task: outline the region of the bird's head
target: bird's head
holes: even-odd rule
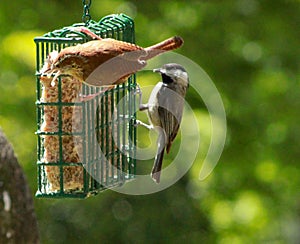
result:
[[[74,55],[70,55],[64,54],[66,55],[59,55],[54,61],[51,67],[52,70],[59,70],[62,74],[69,75],[73,75],[74,71],[76,71],[81,68],[80,67],[79,62],[81,61],[79,56]]]
[[[69,55],[62,52],[58,53],[57,51],[53,51],[48,55],[47,59],[44,64],[44,65],[41,70],[41,73],[47,75],[57,74],[62,75],[69,75],[73,76],[77,78],[81,78],[82,74],[79,63],[81,61],[79,56],[73,55]]]
[[[152,71],[160,73],[162,75],[162,79],[163,83],[168,84],[174,83],[187,87],[189,86],[189,78],[187,72],[184,67],[178,64],[174,63],[170,63],[162,66],[161,68],[155,69]]]

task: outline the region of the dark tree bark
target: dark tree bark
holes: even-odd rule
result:
[[[7,140],[0,127],[0,243],[39,243],[39,237],[37,221],[34,210],[33,201],[31,193],[22,170],[15,155],[12,147]]]

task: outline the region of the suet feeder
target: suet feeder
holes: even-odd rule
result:
[[[74,27],[84,26],[102,38],[112,38],[133,43],[135,42],[134,23],[132,19],[123,14],[105,16],[98,22],[90,20],[50,32],[34,39],[36,46],[36,83],[37,99],[36,103],[37,117],[37,163],[38,185],[37,197],[55,197],[84,198],[109,188],[121,185],[134,177],[136,169],[135,153],[136,135],[135,123],[136,115],[135,93],[136,85],[135,75],[131,76],[127,82],[88,100],[80,99],[99,92],[102,88],[85,85],[69,76],[60,76],[54,85],[51,77],[42,76],[40,71],[49,54],[54,50],[59,51],[68,46],[86,42],[90,40],[85,34],[74,31]]]

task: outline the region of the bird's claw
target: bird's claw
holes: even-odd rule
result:
[[[139,84],[136,84],[136,88],[134,92],[134,95],[141,95],[142,93],[141,89]]]
[[[154,128],[152,125],[149,125],[139,120],[136,120],[133,126],[136,127],[141,126],[139,125],[143,126],[148,129],[151,130]]]
[[[142,91],[139,84],[138,85],[137,83],[136,88],[134,92],[134,95],[139,95],[139,106],[138,104],[139,108],[139,111],[147,110],[148,109],[148,105],[142,104]]]

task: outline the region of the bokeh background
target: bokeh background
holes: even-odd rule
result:
[[[141,196],[128,196],[108,190],[95,197],[84,200],[55,200],[35,199],[35,206],[39,224],[42,243],[236,243],[299,243],[300,237],[300,148],[300,31],[300,2],[296,0],[273,0],[179,1],[147,1],[93,0],[91,8],[92,19],[97,20],[108,14],[122,12],[134,18],[136,26],[136,42],[142,46],[147,46],[175,34],[181,35],[186,43],[178,52],[198,63],[210,76],[221,94],[226,109],[228,128],[225,149],[216,168],[206,180],[199,182],[198,177],[203,158],[200,152],[194,165],[184,177],[173,186],[156,194]],[[36,189],[35,85],[35,49],[33,38],[49,31],[80,22],[82,15],[82,1],[56,0],[19,0],[11,1],[3,0],[0,5],[0,125],[13,145],[29,182],[33,195]],[[200,97],[190,91],[187,98],[199,120],[204,135],[209,135],[205,128],[209,129],[210,123],[207,111]],[[158,80],[145,74],[144,81],[153,84]],[[167,160],[176,155],[174,150]]]

